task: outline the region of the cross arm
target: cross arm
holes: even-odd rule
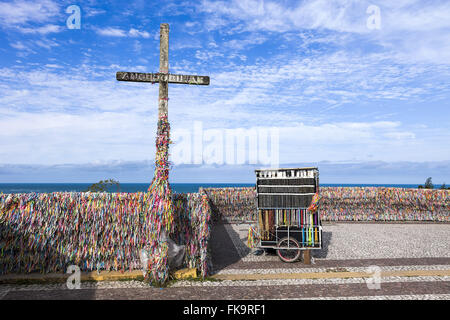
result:
[[[118,81],[139,82],[149,82],[153,83],[164,82],[179,84],[204,85],[210,85],[210,80],[209,76],[187,75],[166,74],[162,73],[149,73],[127,72],[116,72],[116,78]]]

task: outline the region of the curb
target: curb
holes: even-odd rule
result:
[[[54,273],[42,274],[34,273],[36,274],[12,274],[0,275],[0,284],[10,284],[27,282],[28,283],[45,283],[66,282],[68,278],[71,274],[58,273]],[[111,271],[102,271],[98,273],[96,271],[90,272],[81,272],[80,279],[82,281],[102,281],[135,280],[143,280],[144,278],[141,270],[137,270],[129,272]]]
[[[311,272],[309,273],[289,273],[267,274],[218,274],[210,276],[211,279],[218,280],[265,280],[288,279],[319,279],[342,278],[368,278],[373,277],[373,274],[365,272]],[[0,276],[0,284],[41,283],[45,283],[66,282],[70,274],[53,273],[47,274],[9,274]],[[142,281],[144,278],[141,270],[127,272],[112,271],[90,272],[81,272],[80,281],[128,281],[135,280]],[[390,277],[394,276],[399,277],[436,276],[450,276],[450,270],[417,270],[387,271],[381,272],[380,277]],[[197,276],[195,269],[182,269],[173,274],[175,279],[185,279]]]
[[[285,279],[316,279],[339,278],[368,278],[373,277],[373,274],[365,272],[313,272],[311,273],[289,273],[267,274],[220,274],[211,276],[211,278],[219,280],[262,280]],[[393,277],[391,276],[404,277],[429,276],[450,276],[450,270],[406,270],[402,271],[387,271],[381,272],[380,277]]]
[[[71,274],[57,273],[53,273],[43,274],[35,273],[33,274],[12,274],[0,275],[0,284],[29,283],[45,283],[66,282]],[[143,272],[139,270],[138,270],[124,272],[116,271],[100,271],[98,274],[96,271],[88,272],[81,272],[80,281],[127,281],[136,280],[140,281],[144,280]],[[179,279],[198,278],[197,271],[195,268],[186,268],[175,271],[172,275],[175,279]]]

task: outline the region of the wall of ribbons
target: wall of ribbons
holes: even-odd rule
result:
[[[155,243],[160,220],[149,212],[152,199],[148,193],[66,193],[40,194],[0,194],[0,273],[16,272],[20,273],[65,271],[68,265],[75,264],[85,271],[102,270],[121,270],[142,269],[139,254],[143,245]],[[301,210],[288,209],[284,211],[266,210],[260,215],[256,210],[256,188],[207,188],[204,193],[178,194],[173,195],[174,215],[174,230],[171,238],[179,244],[186,245],[186,266],[197,268],[203,276],[207,275],[210,265],[208,246],[211,222],[220,220],[230,222],[257,221],[265,232],[262,236],[269,238],[274,231],[275,218],[283,225],[311,227],[311,223],[304,222]],[[364,188],[350,188],[320,187],[321,200],[319,211],[321,221],[431,221],[450,222],[450,190],[436,190],[368,187]],[[314,226],[317,217],[312,216]],[[315,235],[308,238],[315,241]]]
[[[372,187],[320,187],[320,193],[322,200],[320,207],[321,219],[327,221],[425,221],[450,222],[450,190],[444,190],[418,189],[396,188]]]
[[[151,247],[156,244],[160,220],[149,212],[152,201],[149,193],[85,193],[65,192],[67,193],[29,194],[0,194],[0,273],[23,273],[38,272],[42,273],[64,271],[71,264],[78,265],[83,271],[106,270],[122,271],[142,268],[140,260],[140,250],[145,246]],[[185,265],[197,268],[203,276],[207,275],[210,265],[210,261],[207,247],[210,231],[210,222],[211,212],[206,194],[174,194],[174,231],[171,238],[178,243],[186,245]],[[156,265],[158,257],[152,257]]]
[[[240,187],[238,188],[207,188],[203,189],[207,195],[209,200],[212,212],[212,219],[217,222],[217,221],[234,223],[239,222],[256,221],[256,188]]]
[[[322,199],[320,206],[320,217],[322,221],[425,221],[450,222],[450,190],[442,190],[413,189],[399,188],[368,187],[320,187],[320,195]],[[256,190],[253,186],[246,188],[212,188],[206,189],[214,217],[223,221],[234,222],[257,221],[256,210]]]
[[[212,266],[210,255],[208,248],[208,243],[210,236],[212,213],[206,193],[189,193],[187,194],[175,194],[173,197],[173,203],[175,208],[176,218],[174,227],[174,231],[171,237],[178,244],[186,245],[185,267],[193,268],[197,268],[202,277],[206,277]]]

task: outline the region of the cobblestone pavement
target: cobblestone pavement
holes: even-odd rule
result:
[[[305,265],[301,262],[289,264],[281,262],[275,254],[257,256],[246,246],[247,224],[217,225],[213,227],[210,243],[214,267],[213,274],[289,274],[320,273],[365,272],[369,266],[378,266],[381,272],[396,271],[450,270],[450,225],[446,224],[342,224],[324,225],[324,248],[313,253],[313,264]],[[295,279],[199,281],[178,281],[163,289],[150,287],[145,283],[138,281],[83,282],[80,290],[68,290],[65,284],[27,285],[0,285],[0,299],[156,299],[191,299],[207,300],[246,299],[355,299],[411,300],[434,299],[448,300],[450,296],[450,276],[387,276],[381,277],[380,289],[369,289],[366,278],[341,278]]]
[[[450,224],[414,224],[362,223],[330,223],[323,226],[323,248],[319,250],[312,250],[312,256],[318,259],[336,260],[353,259],[382,259],[415,258],[450,257]],[[240,256],[243,261],[275,261],[279,259],[275,256],[254,256],[250,254],[250,249],[245,245],[249,224],[226,224],[224,226],[236,247]]]
[[[138,299],[199,300],[254,299],[258,300],[273,299],[331,298],[361,297],[394,296],[402,297],[409,296],[425,295],[429,298],[442,298],[448,297],[450,290],[450,285],[448,281],[433,282],[423,281],[405,283],[401,282],[383,283],[379,290],[369,290],[365,283],[329,284],[275,285],[231,286],[170,287],[162,289],[156,288],[110,288],[69,290],[65,289],[41,290],[10,290],[2,297],[6,300],[14,299]]]

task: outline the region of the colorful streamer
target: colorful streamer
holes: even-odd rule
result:
[[[423,221],[450,222],[450,190],[443,190],[373,187],[320,187],[320,220],[325,221]],[[210,188],[206,189],[211,205],[215,219],[232,222],[255,222],[259,220],[256,214],[256,191],[252,186],[245,188]]]
[[[169,176],[170,164],[168,160],[169,156],[170,134],[170,125],[168,121],[167,115],[164,114],[159,116],[157,129],[154,177],[150,186],[148,192],[152,201],[150,205],[150,213],[155,219],[154,231],[156,240],[147,244],[145,248],[152,258],[149,261],[148,271],[153,281],[160,284],[165,282],[168,278],[169,274],[169,266],[167,262],[167,244],[166,239],[162,237],[163,233],[171,233],[173,230],[173,217],[172,192],[169,182]]]
[[[142,268],[140,261],[140,250],[145,247],[153,248],[149,261],[149,274],[157,280],[166,278],[165,270],[167,262],[165,243],[159,243],[160,235],[160,217],[150,209],[153,202],[150,193],[88,193],[66,192],[56,193],[0,194],[0,273],[65,272],[67,267],[72,264],[78,265],[82,271],[107,270],[125,271]],[[207,275],[210,263],[207,247],[210,230],[209,224],[211,211],[205,194],[173,194],[173,231],[169,236],[179,244],[187,244],[185,265],[197,268],[203,276]]]
[[[277,241],[277,237],[276,226],[282,230],[289,227],[292,232],[300,232],[301,244],[304,247],[314,247],[315,245],[319,245],[319,232],[320,224],[318,218],[319,213],[316,208],[316,212],[311,212],[305,208],[301,209],[298,208],[294,209],[258,209],[259,222],[258,227],[260,236],[259,238],[264,241]],[[250,244],[250,234],[255,232],[257,232],[249,229],[248,242]]]
[[[232,222],[241,222],[256,221],[256,188],[240,187],[235,188],[205,188],[204,190],[208,196],[213,214],[213,221]]]
[[[76,264],[84,271],[103,270],[114,270],[121,271],[141,269],[140,252],[142,248],[150,249],[149,276],[162,281],[167,277],[167,244],[160,240],[163,229],[178,244],[186,245],[185,266],[197,268],[205,278],[210,268],[210,256],[208,250],[208,241],[210,234],[210,225],[214,220],[237,221],[258,221],[259,226],[266,226],[268,236],[273,227],[269,221],[270,215],[257,217],[255,188],[243,188],[205,189],[205,193],[183,194],[172,194],[167,180],[162,183],[154,180],[149,193],[87,193],[71,192],[12,194],[0,194],[0,273],[64,272],[69,265]],[[427,221],[450,222],[450,190],[405,189],[401,188],[353,187],[340,188],[330,187],[320,187],[320,221]],[[293,213],[284,212],[282,216],[287,223],[317,225],[318,216],[308,216],[298,211]],[[316,229],[306,230],[302,237],[310,243],[321,241]],[[161,163],[162,169],[154,174],[164,180],[167,163]]]
[[[256,248],[259,243],[260,238],[259,234],[254,226],[250,225],[249,228],[248,233],[247,246],[250,248]]]
[[[397,188],[371,187],[320,187],[320,194],[322,198],[320,213],[322,221],[425,221],[450,222],[450,190],[444,190],[419,189]]]

